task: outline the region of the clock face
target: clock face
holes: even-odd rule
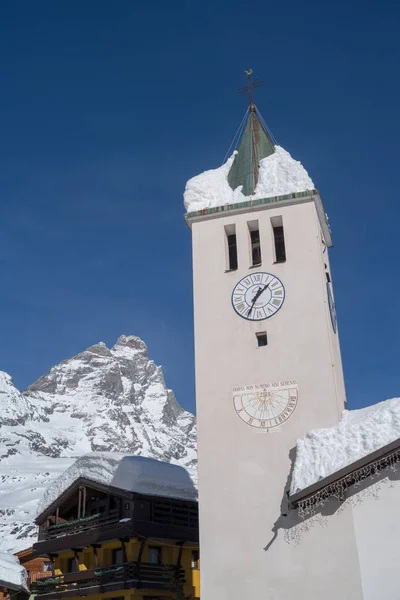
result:
[[[282,425],[293,413],[297,405],[298,397],[298,387],[296,381],[285,381],[258,385],[242,386],[233,390],[233,402],[236,412],[243,422],[253,427],[265,430],[268,430]]]
[[[243,277],[236,285],[232,294],[232,304],[235,311],[243,318],[254,321],[259,321],[272,317],[281,307],[285,298],[285,290],[281,281],[276,277],[270,273],[256,272]]]
[[[331,318],[332,326],[335,333],[336,333],[337,329],[337,320],[335,304],[333,298],[331,287],[331,283],[327,282],[327,290],[328,302]]]

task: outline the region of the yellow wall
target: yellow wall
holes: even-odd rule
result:
[[[200,598],[200,570],[198,569],[193,569],[192,572],[192,576],[193,596],[195,598]]]
[[[183,547],[181,562],[182,566],[185,571],[186,579],[184,590],[185,595],[190,595],[194,598],[200,598],[199,577],[199,570],[191,568],[192,555],[192,551],[199,548],[193,544],[188,547]],[[160,546],[162,562],[166,564],[176,564],[178,558],[179,548],[172,542],[167,543],[160,541],[146,542],[142,557],[143,562],[148,562],[148,546]],[[115,591],[105,594],[87,596],[88,600],[98,600],[110,597],[123,596],[125,600],[131,600],[129,597],[134,595],[135,600],[142,600],[142,596],[160,596],[171,597],[171,593],[158,590],[153,591],[146,589],[145,593],[141,590]],[[117,541],[102,544],[97,550],[98,562],[98,567],[106,567],[112,565],[112,550],[121,548],[121,543]],[[83,551],[78,553],[79,565],[79,570],[95,569],[94,552],[92,548],[85,548]],[[55,561],[55,575],[61,575],[67,572],[67,567],[68,559],[74,556],[73,552],[65,552],[59,554]],[[128,561],[136,561],[138,557],[141,541],[132,537],[126,545]]]

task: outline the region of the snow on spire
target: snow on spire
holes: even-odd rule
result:
[[[235,157],[236,152],[228,159],[226,163],[217,169],[206,171],[194,177],[187,182],[184,197],[184,204],[187,212],[192,212],[210,208],[252,200],[284,195],[296,192],[300,192],[315,189],[314,183],[300,162],[293,159],[289,153],[280,146],[276,145],[274,153],[262,159],[259,164],[259,178],[253,194],[246,196],[242,193],[243,186],[239,185],[236,189],[232,189],[228,182],[228,175]]]
[[[250,104],[247,115],[247,119],[242,134],[238,136],[240,140],[238,148],[222,166],[216,169],[206,171],[192,178],[187,182],[184,194],[184,204],[188,213],[246,201],[278,196],[315,189],[314,183],[300,162],[293,159],[287,151],[276,143],[263,121],[261,116],[254,104]]]

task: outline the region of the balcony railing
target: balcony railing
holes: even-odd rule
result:
[[[62,523],[48,527],[39,531],[39,541],[57,538],[59,537],[83,532],[119,521],[119,509],[115,509],[107,512],[107,513],[79,519],[69,522]]]
[[[36,594],[44,598],[83,595],[109,591],[118,589],[119,585],[124,586],[128,585],[133,588],[162,589],[175,589],[175,585],[182,585],[186,582],[183,568],[173,565],[157,564],[141,562],[128,562],[126,563],[56,576],[32,583],[31,588],[31,593]]]
[[[38,572],[30,572],[27,579],[27,585],[29,589],[32,583],[37,581],[38,580],[43,580],[53,576],[52,575],[51,571],[42,571]]]
[[[46,579],[52,576],[52,575],[51,571],[41,571],[39,572],[34,572],[30,573],[30,576],[29,576],[32,582],[38,580]]]

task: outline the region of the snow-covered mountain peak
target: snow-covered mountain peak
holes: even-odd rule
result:
[[[0,373],[0,477],[6,485],[0,488],[0,539],[4,536],[5,542],[0,542],[0,549],[16,548],[14,542],[8,544],[7,537],[11,530],[8,526],[11,522],[16,533],[10,537],[32,531],[32,509],[36,508],[31,496],[43,492],[44,482],[52,478],[52,472],[59,474],[59,461],[68,461],[89,452],[120,452],[150,457],[192,468],[196,465],[196,428],[194,415],[186,411],[177,403],[173,391],[166,387],[162,368],[149,359],[146,345],[139,337],[123,335],[110,349],[102,341],[56,365],[21,393],[15,388],[9,375]],[[18,501],[18,510],[25,525],[21,528],[13,520],[15,511],[9,511],[10,496],[4,496],[9,476],[11,484],[17,478],[21,485],[28,486],[29,507],[25,511]],[[32,479],[32,470],[35,470],[34,479],[43,482],[39,487]],[[39,457],[41,462],[36,473],[35,467]],[[48,475],[43,477],[43,467]],[[5,470],[13,475],[5,475]]]
[[[5,372],[0,371],[0,425],[7,425],[14,426],[23,424],[28,416],[30,412],[28,404],[22,394],[15,387],[11,376]]]
[[[118,352],[126,348],[127,353],[132,356],[137,353],[142,353],[147,359],[148,355],[148,350],[146,345],[142,339],[136,336],[129,336],[123,335],[119,337],[119,338],[114,346],[113,345],[112,351]]]
[[[13,386],[13,381],[11,376],[7,373],[3,371],[0,371],[0,393],[4,392],[2,391],[7,391],[9,387]]]

